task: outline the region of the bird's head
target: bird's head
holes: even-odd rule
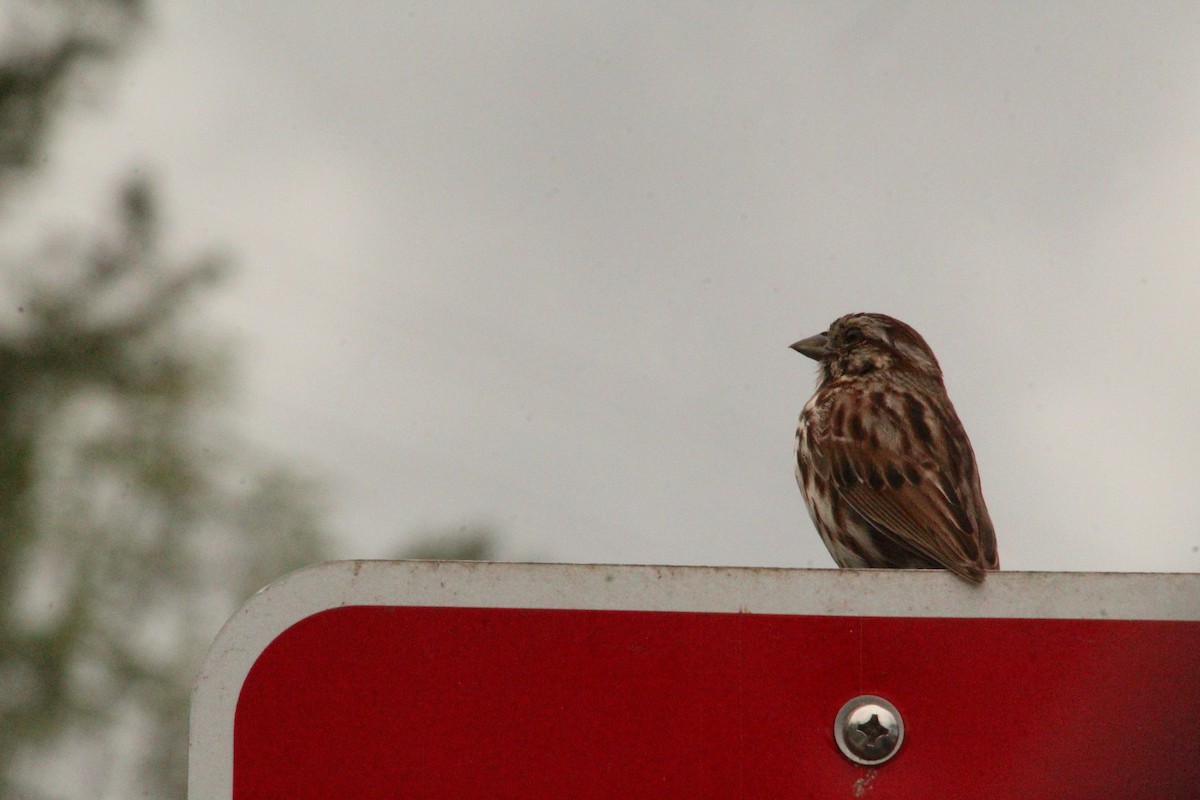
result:
[[[792,349],[820,363],[823,383],[846,376],[854,377],[885,370],[901,370],[939,379],[943,376],[935,355],[920,334],[908,325],[887,315],[863,312],[846,315],[833,322],[827,331],[801,340],[791,345]]]

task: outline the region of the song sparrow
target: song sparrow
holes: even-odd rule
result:
[[[801,413],[796,434],[796,476],[813,521],[833,559],[843,568],[945,568],[970,582],[983,582],[987,570],[1000,568],[994,530],[984,501],[972,447],[944,388],[940,366],[925,340],[909,325],[883,314],[857,313],[838,318],[827,331],[797,342],[790,347],[820,363],[819,385]]]

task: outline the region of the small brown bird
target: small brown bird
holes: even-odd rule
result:
[[[981,490],[973,449],[944,387],[941,368],[923,337],[907,324],[883,314],[857,312],[834,321],[827,331],[794,343],[791,348],[820,363],[819,386],[801,413],[796,434],[796,477],[817,530],[837,564],[844,568],[944,568],[973,583],[983,583],[987,570],[1000,568],[995,535]]]

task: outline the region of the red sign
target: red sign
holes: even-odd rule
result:
[[[344,562],[293,574],[256,596],[219,636],[196,687],[192,725],[190,798],[498,798],[1157,797],[1196,797],[1200,786],[1200,750],[1192,730],[1200,716],[1200,576],[996,573],[979,589],[941,573],[375,562]],[[861,694],[889,700],[903,720],[904,738],[894,757],[878,766],[855,765],[835,745],[834,720],[844,703]]]

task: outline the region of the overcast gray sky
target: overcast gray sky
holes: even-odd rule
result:
[[[574,561],[833,566],[812,528],[792,476],[792,433],[816,369],[786,346],[849,311],[883,311],[913,324],[932,344],[974,445],[1006,569],[1200,570],[1200,9],[1193,3],[633,3],[155,2],[151,24],[99,109],[77,109],[63,127],[31,213],[65,219],[96,213],[131,169],[151,169],[161,185],[174,244],[182,251],[219,243],[236,254],[239,270],[212,307],[214,323],[234,337],[243,368],[242,425],[254,439],[330,481],[342,556],[381,556],[421,529],[485,521],[504,533],[504,553]]]

